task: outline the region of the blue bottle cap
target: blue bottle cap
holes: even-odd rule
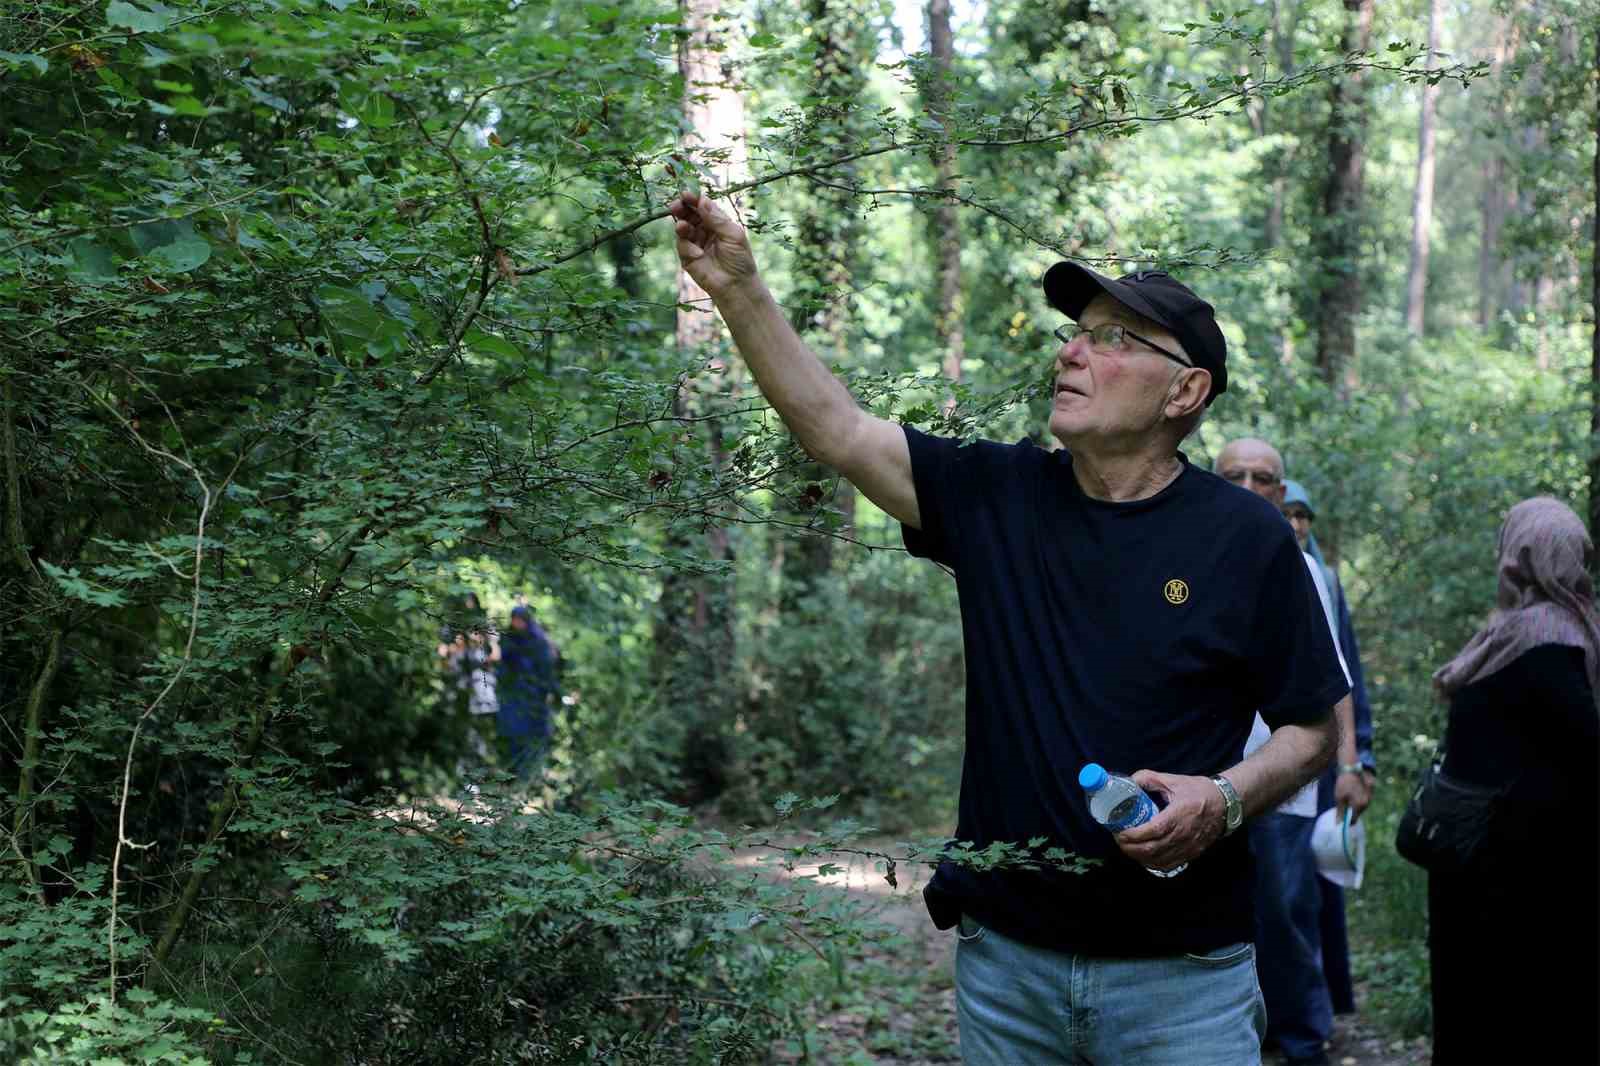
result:
[[[1107,771],[1100,764],[1091,762],[1083,766],[1078,777],[1080,786],[1091,793],[1104,786],[1108,777]]]

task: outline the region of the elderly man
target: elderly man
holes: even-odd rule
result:
[[[1256,936],[1258,963],[1268,1014],[1268,1040],[1280,1044],[1288,1066],[1315,1066],[1329,1061],[1323,1046],[1332,1032],[1333,1007],[1323,969],[1320,917],[1321,895],[1311,840],[1318,809],[1317,782],[1312,782],[1250,826],[1250,839],[1256,862]],[[1285,492],[1282,457],[1272,444],[1247,437],[1227,444],[1216,459],[1216,471],[1226,480],[1247,488],[1281,507]],[[1358,818],[1368,799],[1353,726],[1341,737],[1340,766],[1334,793],[1336,805]],[[1334,599],[1321,567],[1311,555],[1302,556],[1317,588],[1321,616],[1332,634],[1343,665],[1346,661],[1338,641]],[[1258,718],[1247,752],[1267,739],[1268,729]]]
[[[1258,1061],[1264,1016],[1253,964],[1250,858],[1240,826],[1315,778],[1334,750],[1339,729],[1333,710],[1347,692],[1326,626],[1312,614],[1316,593],[1287,525],[1274,507],[1191,465],[1177,448],[1226,384],[1226,345],[1210,306],[1165,273],[1141,272],[1112,280],[1069,262],[1055,265],[1043,278],[1048,303],[1077,324],[1060,327],[1050,428],[1065,450],[939,439],[868,414],[804,345],[761,280],[744,229],[707,197],[685,192],[671,204],[681,264],[714,300],[763,393],[804,447],[902,523],[908,549],[949,566],[959,586],[967,668],[966,746],[956,836],[980,847],[1002,841],[1038,852],[1059,847],[1096,861],[1087,872],[942,865],[924,895],[939,928],[959,927],[955,976],[963,1055],[971,1063],[1127,1063],[1233,1066]],[[1092,820],[1075,775],[1089,761],[1129,771],[1164,807],[1153,819],[1114,837]],[[1260,751],[1240,757],[1256,710],[1275,730]]]
[[[1322,558],[1313,531],[1316,512],[1308,493],[1298,482],[1285,478],[1282,508],[1302,550],[1318,561],[1334,599],[1337,618],[1337,642],[1343,652],[1352,689],[1357,752],[1367,796],[1371,797],[1376,781],[1371,705],[1364,682],[1364,669],[1348,603],[1336,570]],[[1343,887],[1325,878],[1319,878],[1321,905],[1320,920],[1323,973],[1329,987],[1334,1015],[1353,1013],[1356,1009],[1350,963]],[[1336,766],[1330,766],[1318,783],[1318,813],[1334,806],[1339,774]]]

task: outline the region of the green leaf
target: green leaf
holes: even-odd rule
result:
[[[69,242],[67,247],[73,263],[67,270],[78,281],[83,284],[96,285],[116,280],[117,271],[115,258],[109,249],[86,236],[80,236]]]
[[[781,42],[777,36],[769,32],[765,32],[754,35],[749,40],[750,47],[761,48],[771,48],[779,46]]]
[[[29,53],[18,53],[0,50],[0,63],[19,67],[25,64],[33,66],[40,74],[48,71],[48,62],[46,58],[40,55]]]
[[[209,243],[194,230],[193,222],[186,220],[163,220],[134,227],[131,233],[134,244],[155,269],[163,273],[177,273],[192,270],[203,264],[210,258],[211,250]]]
[[[197,99],[191,96],[180,96],[170,97],[169,104],[174,114],[203,117],[210,113],[209,109]]]
[[[522,350],[513,343],[501,337],[473,329],[466,334],[465,343],[468,348],[485,354],[517,360],[524,358]]]
[[[339,95],[340,106],[347,114],[372,127],[381,128],[392,125],[395,120],[394,102],[385,94],[354,81],[347,80],[341,83]]]
[[[165,29],[170,24],[170,14],[164,6],[156,5],[161,11],[150,11],[121,0],[113,0],[107,5],[106,18],[109,25],[128,29],[135,33],[146,32],[157,32]]]
[[[179,273],[194,270],[209,260],[211,253],[211,247],[205,239],[195,234],[191,234],[171,244],[163,246],[146,255],[162,272]]]

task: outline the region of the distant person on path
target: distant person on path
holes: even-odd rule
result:
[[[1316,514],[1308,493],[1299,482],[1285,478],[1283,510],[1302,549],[1318,561],[1333,595],[1337,619],[1337,638],[1346,663],[1352,688],[1357,756],[1369,800],[1375,790],[1377,778],[1373,744],[1373,720],[1352,615],[1336,569],[1321,556],[1313,530]],[[1323,876],[1318,878],[1321,899],[1320,920],[1323,971],[1335,1015],[1352,1014],[1356,1009],[1348,943],[1344,888]],[[1334,806],[1340,769],[1336,764],[1324,772],[1317,789],[1317,814]]]
[[[936,926],[959,929],[956,978],[962,1052],[968,1063],[1071,1063],[1240,1066],[1259,1062],[1264,1015],[1253,962],[1250,861],[1241,821],[1269,810],[1320,772],[1337,745],[1336,707],[1347,691],[1300,552],[1277,508],[1191,465],[1177,448],[1226,386],[1226,344],[1209,305],[1164,272],[1142,271],[1112,280],[1072,263],[1056,264],[1043,277],[1046,300],[1069,320],[1057,330],[1051,428],[1064,450],[936,438],[866,413],[799,338],[760,277],[745,230],[709,198],[685,191],[670,206],[683,268],[712,296],[763,393],[810,455],[839,471],[902,524],[908,549],[954,570],[961,602],[967,669],[966,743],[956,836],[965,842],[1062,848],[1097,862],[1087,873],[942,865],[924,894]],[[1091,818],[1076,774],[1090,760],[1133,776],[1165,806],[1152,820],[1114,837]],[[1240,757],[1256,709],[1276,728],[1267,744],[1247,759]]]
[[[520,781],[528,781],[541,769],[552,739],[552,713],[561,706],[557,649],[527,606],[520,605],[511,610],[510,629],[502,636],[498,669],[498,730],[509,751],[511,770]]]
[[[491,756],[488,739],[477,723],[496,714],[498,707],[496,669],[499,658],[498,636],[491,626],[476,594],[469,592],[464,598],[459,616],[442,627],[438,652],[458,694],[465,697],[465,707],[471,718],[467,739],[474,754],[482,763],[489,763]],[[466,773],[465,764],[458,766],[458,772]]]
[[[1320,916],[1322,898],[1314,853],[1311,844],[1318,809],[1317,782],[1312,781],[1271,812],[1251,822],[1249,834],[1256,865],[1256,926],[1257,964],[1267,1009],[1267,1043],[1279,1045],[1289,1066],[1321,1066],[1329,1061],[1324,1045],[1332,1033],[1334,1009],[1323,969]],[[1227,444],[1219,454],[1214,467],[1223,479],[1247,488],[1278,508],[1286,496],[1282,456],[1268,441],[1245,437]],[[1342,667],[1346,661],[1337,639],[1334,603],[1321,565],[1302,549],[1301,557],[1317,589],[1319,615],[1333,636]],[[1350,775],[1339,775],[1338,805],[1358,817],[1366,807],[1368,795],[1358,766]],[[1246,749],[1247,754],[1263,743],[1271,733],[1258,715]],[[1339,761],[1357,764],[1354,735],[1342,737]]]
[[[1428,893],[1435,1065],[1600,1063],[1600,818],[1600,706],[1600,628],[1591,587],[1594,547],[1578,515],[1554,498],[1539,497],[1512,507],[1499,534],[1497,609],[1455,658],[1434,673],[1435,688],[1449,703],[1444,770],[1457,781],[1505,789],[1492,812],[1479,861],[1463,873],[1430,872]]]

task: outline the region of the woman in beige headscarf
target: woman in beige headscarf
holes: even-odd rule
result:
[[[1600,708],[1600,633],[1589,572],[1594,548],[1580,519],[1560,501],[1542,496],[1514,506],[1500,532],[1498,608],[1460,653],[1434,675],[1435,686],[1450,706],[1445,746],[1449,776],[1468,783],[1500,788],[1482,850],[1472,869],[1461,873],[1429,873],[1429,896],[1435,1066],[1469,1063],[1600,1063],[1600,843]]]

